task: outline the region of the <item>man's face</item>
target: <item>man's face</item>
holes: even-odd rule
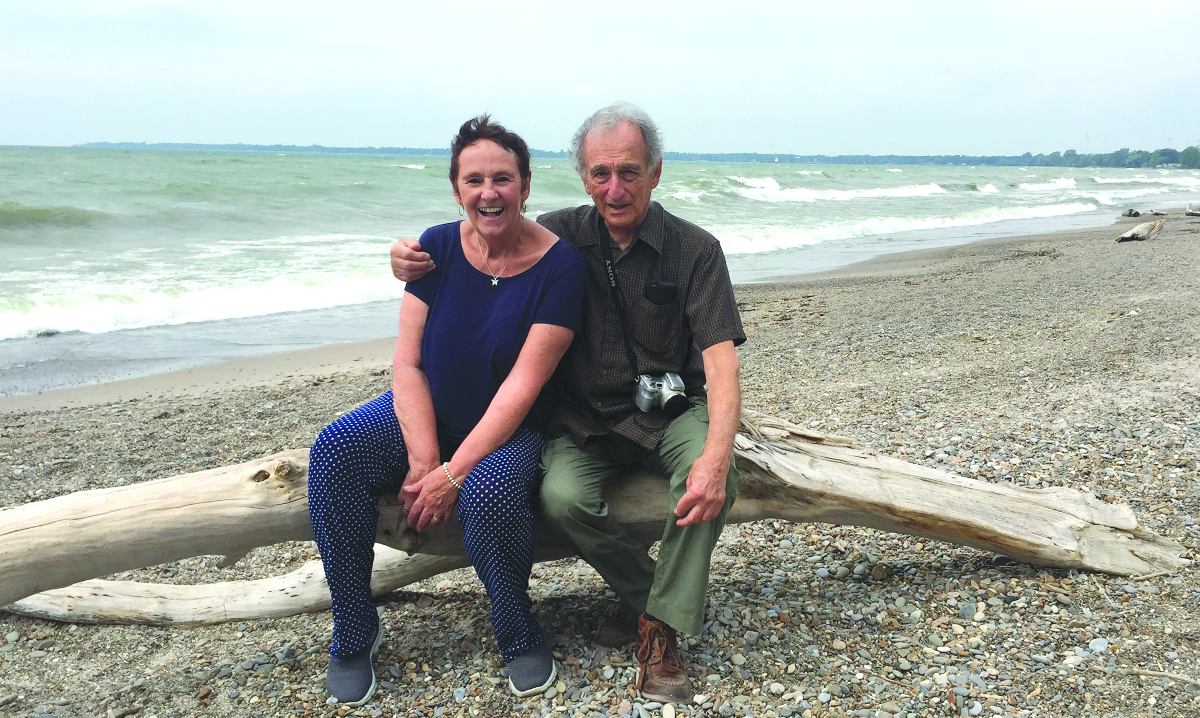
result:
[[[649,168],[646,162],[646,147],[639,128],[630,123],[624,123],[611,129],[593,131],[587,135],[583,147],[585,191],[590,195],[614,239],[623,243],[631,240],[647,214],[652,190],[657,187],[661,174],[661,161]]]

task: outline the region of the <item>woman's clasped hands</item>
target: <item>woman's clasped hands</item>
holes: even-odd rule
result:
[[[441,464],[429,462],[412,462],[407,476],[399,493],[399,501],[405,508],[407,525],[416,531],[421,532],[444,525],[453,517],[458,490],[448,479]]]

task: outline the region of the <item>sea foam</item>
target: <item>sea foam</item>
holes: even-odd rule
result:
[[[1124,184],[1131,183],[1154,184],[1160,184],[1192,188],[1200,188],[1200,177],[1190,176],[1161,177],[1153,178],[1140,175],[1135,177],[1125,178],[1111,178],[1093,177],[1094,181],[1099,184]]]
[[[282,275],[239,284],[168,287],[149,283],[130,283],[117,287],[107,283],[80,283],[71,296],[45,301],[36,296],[31,303],[0,301],[0,340],[66,332],[102,333],[125,329],[240,318],[355,304],[392,299],[400,295],[403,285],[386,273],[366,272],[341,275]]]
[[[107,268],[80,272],[77,260],[42,269],[35,273],[0,269],[0,280],[25,286],[21,295],[0,298],[0,340],[62,332],[98,333],[143,327],[240,318],[377,301],[398,296],[402,285],[389,275],[385,261],[387,236],[336,234],[291,235],[239,240],[220,240],[170,249],[165,258],[163,248],[132,247],[111,256]]]
[[[936,183],[890,187],[865,188],[844,190],[799,188],[783,188],[773,177],[755,178],[729,176],[731,180],[743,186],[732,187],[736,193],[748,199],[767,202],[853,201],[858,199],[919,197],[945,193],[945,189]]]
[[[1073,189],[1077,186],[1074,178],[1061,177],[1047,182],[1037,183],[1022,183],[1018,185],[1019,189],[1027,191],[1048,191]]]
[[[1094,203],[1074,202],[1031,207],[993,207],[945,217],[887,217],[830,223],[812,227],[768,226],[751,230],[744,227],[718,227],[711,231],[719,239],[726,254],[748,254],[791,249],[835,241],[896,234],[906,232],[974,226],[997,222],[1066,216],[1096,210]]]
[[[1172,190],[1165,188],[1143,188],[1141,189],[1109,190],[1082,190],[1071,192],[1071,196],[1081,198],[1094,200],[1106,206],[1120,205],[1131,199],[1168,193]]]

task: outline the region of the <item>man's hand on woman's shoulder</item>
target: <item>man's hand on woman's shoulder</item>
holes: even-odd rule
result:
[[[399,240],[393,244],[390,251],[390,264],[393,275],[401,281],[409,282],[418,280],[434,269],[435,265],[428,253],[421,250],[419,242],[415,239]]]

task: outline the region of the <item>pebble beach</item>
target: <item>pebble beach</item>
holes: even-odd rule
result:
[[[329,613],[192,628],[61,624],[0,611],[0,716],[42,717],[323,716],[850,716],[866,718],[933,716],[1193,716],[1200,712],[1200,576],[1194,566],[1164,575],[1129,577],[1033,567],[970,548],[849,526],[766,521],[727,526],[714,555],[707,624],[684,645],[696,694],[690,703],[665,706],[636,698],[634,649],[604,650],[589,640],[599,620],[617,605],[590,567],[573,559],[536,565],[530,592],[561,666],[558,684],[543,696],[520,700],[507,694],[490,628],[486,596],[470,569],[443,574],[391,593],[379,603],[386,637],[375,668],[381,684],[371,703],[351,709],[328,705],[323,688],[330,628]],[[1173,211],[1157,240],[1117,244],[1112,239],[1139,220],[1121,220],[1111,227],[995,240],[895,255],[784,282],[738,285],[737,294],[749,340],[740,350],[744,405],[822,432],[845,436],[883,454],[977,479],[1036,488],[1065,486],[1131,505],[1143,527],[1181,543],[1192,561],[1200,552],[1200,219]],[[0,507],[211,468],[309,444],[325,422],[389,388],[390,344],[370,342],[267,357],[121,383],[0,399]],[[121,574],[118,578],[169,583],[202,583],[266,577],[298,567],[316,556],[311,542],[259,548],[229,568],[212,555]]]

